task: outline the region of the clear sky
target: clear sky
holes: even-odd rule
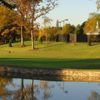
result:
[[[53,21],[51,26],[55,26],[55,25],[57,18],[60,22],[61,21],[65,19],[70,19],[64,23],[68,23],[69,23],[76,26],[79,24],[81,24],[89,18],[89,13],[97,12],[97,8],[95,7],[97,7],[96,2],[96,0],[58,0],[58,7],[57,7],[53,10],[48,13],[50,14],[45,15],[48,17],[52,19]],[[44,19],[40,18],[36,21],[40,23],[41,26],[43,21],[43,20]],[[62,26],[63,24],[63,23],[61,24]]]

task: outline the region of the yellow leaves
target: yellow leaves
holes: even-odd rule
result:
[[[7,34],[16,30],[16,27],[12,27],[11,29],[5,29],[1,34],[2,36]]]
[[[71,25],[67,24],[65,25],[64,26],[61,31],[61,34],[69,34],[71,31]]]
[[[4,81],[4,79],[1,79],[2,84]]]
[[[5,20],[6,19],[6,15],[3,15],[2,18],[2,20]]]
[[[4,32],[5,34],[9,33],[9,29],[6,29]]]
[[[13,28],[9,31],[15,31],[16,29],[16,27],[11,27]]]
[[[2,5],[1,7],[0,5],[0,29],[5,29],[5,27],[11,27],[9,26],[13,27],[11,26],[17,24],[15,22],[17,18],[16,15],[17,17],[17,12],[13,10],[11,10],[6,7]],[[10,32],[7,32],[7,30],[3,33],[2,34],[2,35]]]
[[[91,19],[88,19],[88,21],[86,21],[84,29],[83,27],[84,33],[86,33],[90,31],[94,32],[96,29],[96,24],[97,20],[94,20],[92,17]]]
[[[45,29],[41,29],[40,31],[39,29],[39,39],[44,35],[46,34]]]
[[[9,33],[10,31],[11,30],[7,29],[3,31],[1,35],[4,35]]]

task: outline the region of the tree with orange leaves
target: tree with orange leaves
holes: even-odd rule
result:
[[[29,21],[29,24],[31,32],[31,37],[32,45],[32,49],[35,49],[34,44],[34,27],[36,23],[37,25],[36,21],[39,17],[43,16],[48,13],[49,13],[49,11],[53,10],[57,5],[56,1],[58,0],[29,0],[29,3],[26,10],[27,10],[27,16],[26,14],[27,20],[28,23]]]
[[[85,25],[83,29],[85,34],[90,31],[94,32],[95,30],[96,32],[96,26],[98,21],[100,24],[100,14],[94,13],[90,13],[89,19],[85,22]]]
[[[21,47],[22,47],[26,46],[24,44],[24,28],[26,20],[25,19],[27,13],[27,9],[29,1],[30,0],[12,0],[12,2],[16,5],[18,14],[17,17],[17,23],[21,28]]]
[[[92,33],[97,30],[96,25],[97,27],[97,22],[100,22],[100,14],[95,13],[91,13],[90,16],[90,17],[85,23],[85,25],[83,29],[84,30],[84,34],[88,33],[86,32],[91,32]],[[91,46],[90,35],[88,35],[88,45]]]
[[[20,26],[21,26],[21,44],[22,48],[24,45],[24,41],[23,36],[24,38],[24,34],[23,30],[26,23],[28,23],[29,27],[31,31],[32,48],[33,50],[34,48],[34,31],[35,21],[40,17],[46,14],[50,11],[54,9],[57,5],[56,1],[58,0],[12,0],[15,5],[16,5],[17,9],[17,10],[19,13],[18,17]]]
[[[84,33],[86,33],[90,31],[94,32],[96,29],[96,23],[97,21],[92,18],[90,19],[88,19],[88,21],[86,21],[84,29],[83,27]]]
[[[14,36],[16,33],[16,27],[17,29],[16,25],[17,26],[15,22],[16,22],[17,18],[16,15],[17,17],[17,12],[6,7],[2,5],[0,5],[0,35],[2,35],[5,41],[6,44],[7,40],[10,40],[8,39],[13,38],[14,41],[14,37],[16,36]]]

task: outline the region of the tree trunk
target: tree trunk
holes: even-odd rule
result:
[[[46,46],[47,44],[47,33],[46,35]]]
[[[34,47],[34,39],[33,34],[33,30],[31,30],[31,39],[32,45],[32,49],[36,49]]]
[[[21,47],[22,47],[26,46],[24,44],[24,35],[22,34],[24,34],[23,30],[24,32],[23,28],[24,30],[24,26],[21,26]]]
[[[33,80],[31,80],[31,90],[32,100],[34,100],[34,96],[33,85]]]
[[[88,45],[91,46],[90,35],[88,35]]]
[[[5,45],[7,42],[5,38],[5,40]]]
[[[23,79],[21,79],[21,93],[22,95],[21,100],[24,100],[23,88],[24,87],[23,84]]]

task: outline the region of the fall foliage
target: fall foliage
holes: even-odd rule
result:
[[[16,15],[17,17],[17,12],[13,10],[11,10],[8,8],[2,5],[0,7],[0,35],[2,35],[5,40],[5,44],[6,42],[6,41],[10,39],[12,36],[13,40],[15,40],[15,36],[17,27],[16,21],[17,19]]]

